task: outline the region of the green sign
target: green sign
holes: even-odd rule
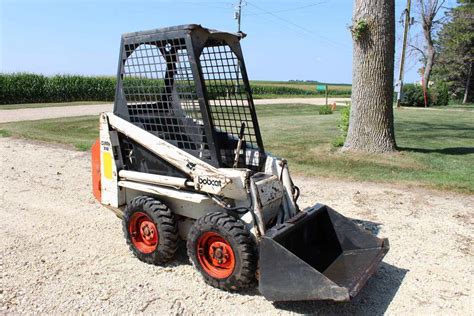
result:
[[[319,91],[326,91],[326,89],[327,85],[316,85],[316,90]]]

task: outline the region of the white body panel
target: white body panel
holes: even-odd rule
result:
[[[118,185],[118,180],[117,167],[115,161],[112,145],[119,145],[114,142],[118,141],[115,138],[113,144],[109,126],[106,115],[102,114],[100,117],[100,148],[101,178],[101,202],[106,205],[109,205],[116,208],[125,203],[125,197]]]
[[[242,187],[243,183],[242,178],[247,175],[247,170],[231,169],[219,169],[212,166],[184,151],[179,149],[165,141],[154,135],[111,113],[106,113],[111,126],[118,131],[129,137],[169,163],[189,175],[193,179],[198,178],[194,181],[196,190],[224,196],[235,199],[245,199],[247,194],[246,190]],[[198,182],[201,178],[201,183]]]
[[[268,155],[265,167],[265,174],[259,173],[252,176],[252,172],[248,169],[216,168],[146,131],[110,113],[102,113],[100,122],[102,203],[119,212],[127,202],[135,197],[143,194],[153,196],[167,204],[179,217],[180,234],[184,238],[194,220],[212,211],[222,211],[226,212],[234,207],[251,210],[238,216],[248,227],[256,241],[266,232],[266,223],[278,215],[278,222],[283,222],[296,214],[297,207],[293,197],[293,186],[286,162]],[[122,170],[120,153],[117,132],[127,136],[189,176],[189,178],[183,178],[152,174],[127,170]]]

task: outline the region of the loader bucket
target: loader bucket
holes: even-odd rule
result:
[[[349,301],[358,293],[368,279],[376,270],[389,248],[388,240],[378,238],[361,228],[356,224],[327,206],[321,204],[317,204],[307,210],[302,212],[282,225],[268,230],[262,238],[260,245],[260,272],[259,289],[265,298],[272,301],[327,300],[340,301]]]

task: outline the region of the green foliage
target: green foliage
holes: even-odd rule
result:
[[[431,104],[437,106],[444,106],[448,105],[449,101],[449,90],[447,84],[443,82],[436,82],[430,89]]]
[[[425,105],[424,100],[423,87],[420,85],[409,84],[405,84],[404,86],[403,84],[403,90],[401,102],[400,102],[402,106],[413,107],[424,107]],[[428,99],[428,103],[430,103],[429,101]]]
[[[279,104],[277,105],[260,105],[256,107],[265,148],[276,156],[286,158],[289,162],[293,174],[302,174],[306,176],[331,177],[360,181],[378,181],[407,184],[418,184],[435,188],[462,191],[470,194],[474,194],[474,157],[472,150],[474,143],[472,136],[474,117],[474,109],[467,111],[426,111],[422,109],[415,109],[408,111],[395,111],[395,130],[397,137],[397,144],[401,150],[396,154],[384,154],[342,153],[335,151],[331,145],[335,135],[339,134],[338,125],[340,119],[338,115],[318,115],[318,107],[313,105],[293,104]],[[85,149],[91,145],[98,136],[98,116],[55,119],[7,123],[0,124],[0,129],[9,131],[12,136],[71,144],[80,149]]]
[[[321,115],[328,115],[333,113],[333,112],[330,105],[323,105],[318,108],[318,113]]]
[[[403,91],[401,103],[402,106],[413,107],[425,107],[424,99],[423,88],[421,85],[408,84],[403,85]],[[449,93],[447,85],[443,82],[438,82],[429,88],[428,92],[428,106],[443,106],[448,105],[449,101]]]
[[[0,74],[0,104],[39,103],[58,102],[93,101],[114,101],[116,79],[112,77],[91,77],[71,75],[58,75],[50,77],[36,74],[24,73]],[[276,96],[322,96],[325,92],[315,90],[314,85],[294,84],[290,83],[266,84],[251,83],[251,89],[254,96],[263,96],[267,97]],[[159,93],[164,90],[164,80],[136,78],[125,78],[123,84],[125,89],[142,93]],[[242,87],[233,86],[231,82],[226,86],[220,84],[207,84],[207,91],[209,99],[220,99],[236,93],[246,94]],[[350,96],[350,87],[343,86],[338,89],[334,88],[329,90],[328,95]],[[195,93],[195,87],[186,82],[180,92]]]
[[[437,43],[437,57],[435,65],[433,69],[433,76],[434,82],[442,81],[446,83],[450,96],[454,99],[462,99],[466,90],[466,84],[469,78],[471,84],[467,87],[468,95],[467,103],[474,101],[474,3],[471,1],[460,1],[458,6],[451,9],[448,14],[450,18],[449,22],[444,24],[439,33],[439,37]]]
[[[115,79],[108,77],[88,77],[72,75],[59,75],[48,77],[42,75],[26,73],[16,73],[14,74],[0,74],[0,104],[33,103],[82,101],[86,100],[95,101],[111,101],[114,99]]]
[[[11,133],[9,131],[2,129],[0,129],[0,137],[7,137],[11,136]]]
[[[351,107],[349,105],[341,109],[341,116],[340,123],[338,126],[342,133],[346,136],[348,131]]]
[[[350,29],[352,33],[353,37],[355,41],[359,41],[367,32],[369,27],[368,22],[364,19],[362,19],[358,21],[353,25],[352,25]]]
[[[344,145],[345,139],[346,139],[349,126],[350,112],[351,108],[349,105],[341,109],[340,114],[341,112],[340,121],[338,127],[341,133],[341,135],[340,135],[333,140],[332,145],[335,147],[341,147]]]
[[[291,87],[291,85],[265,85],[251,84],[252,95],[291,95],[314,96],[318,96],[325,95],[325,91],[316,91],[316,88],[309,90],[295,87]],[[328,91],[328,95],[346,96],[350,95],[350,90],[334,89]]]

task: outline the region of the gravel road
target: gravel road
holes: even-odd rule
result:
[[[64,117],[71,117],[89,115],[98,115],[99,113],[113,110],[113,104],[91,104],[89,105],[65,106],[37,108],[30,108],[7,110],[0,110],[0,123],[46,119]],[[254,104],[305,104],[320,105],[325,104],[325,98],[290,98],[286,99],[258,99],[254,100]],[[329,103],[350,101],[350,98],[329,98]]]
[[[169,314],[285,314],[290,313],[353,314],[473,314],[473,214],[474,196],[428,190],[412,187],[299,177],[294,178],[302,190],[301,205],[307,206],[317,201],[325,202],[348,217],[364,220],[362,224],[380,236],[390,238],[391,249],[380,268],[352,303],[317,302],[273,303],[267,301],[254,289],[240,294],[224,292],[205,285],[191,266],[182,247],[175,262],[163,267],[150,266],[135,259],[126,247],[122,234],[120,221],[113,213],[98,205],[92,196],[89,175],[89,153],[75,151],[67,147],[0,137],[1,168],[0,241],[0,312],[5,313],[133,313],[141,312]]]

